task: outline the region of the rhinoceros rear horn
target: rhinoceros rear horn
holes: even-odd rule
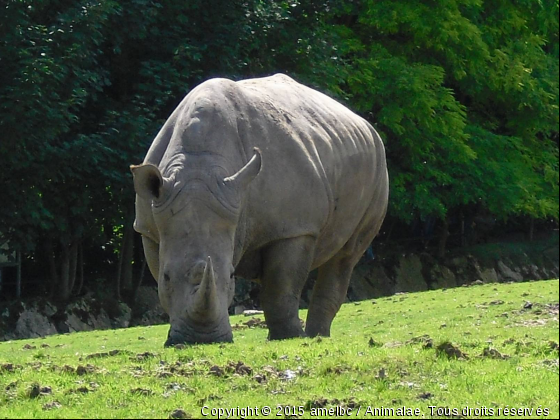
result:
[[[141,197],[147,199],[157,199],[161,197],[164,182],[160,171],[154,164],[143,164],[141,165],[131,165],[130,168],[133,175],[134,187],[137,194]]]
[[[189,309],[191,316],[195,318],[201,318],[209,320],[215,318],[218,313],[218,301],[215,280],[215,276],[212,261],[210,256],[208,256],[203,275],[199,288],[194,297],[192,305]]]
[[[242,190],[246,188],[251,181],[257,176],[261,169],[262,163],[262,159],[260,149],[255,147],[254,150],[255,154],[253,156],[245,166],[241,168],[238,172],[231,176],[224,179],[224,183],[230,183],[237,186]]]

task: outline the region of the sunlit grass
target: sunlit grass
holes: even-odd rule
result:
[[[217,416],[216,408],[230,409],[230,417],[263,417],[263,407],[271,407],[269,418],[302,417],[333,417],[337,409],[356,418],[372,418],[374,408],[408,409],[428,418],[453,417],[453,409],[465,417],[513,417],[502,410],[525,408],[535,410],[516,417],[547,417],[538,408],[549,410],[549,418],[558,418],[558,306],[559,284],[557,280],[514,284],[495,284],[400,295],[369,301],[345,304],[334,321],[331,338],[297,339],[269,343],[265,328],[248,328],[243,325],[249,318],[234,316],[230,321],[243,327],[234,330],[234,344],[199,345],[176,349],[163,349],[168,326],[141,327],[118,330],[75,333],[38,339],[0,343],[0,418],[152,418]],[[448,351],[439,351],[437,347],[446,342]],[[463,357],[453,358],[451,348]],[[386,418],[391,412],[376,413]],[[461,414],[468,407],[471,413]],[[305,310],[299,314],[305,320]]]

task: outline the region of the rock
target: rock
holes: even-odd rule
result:
[[[458,273],[462,273],[467,269],[468,265],[468,261],[467,257],[456,257],[451,260],[451,264],[455,267],[456,267],[456,272]]]
[[[142,286],[137,290],[134,306],[141,310],[151,310],[161,308],[158,294],[157,287]]]
[[[83,299],[67,306],[65,313],[66,313],[66,319],[65,323],[69,330],[69,332],[82,331],[88,331],[93,330],[93,326],[89,324],[91,309]]]
[[[24,304],[24,309],[16,323],[14,334],[17,338],[28,338],[43,337],[47,335],[56,334],[57,330],[47,315],[34,305],[28,308]],[[46,307],[46,313],[54,313],[51,305],[47,304]]]
[[[138,326],[144,326],[164,324],[169,322],[169,318],[167,314],[161,308],[161,312],[159,309],[154,309],[143,313],[141,319],[135,319],[131,321],[131,325]]]
[[[105,311],[105,310],[101,309],[98,315],[92,314],[91,313],[90,322],[93,327],[93,329],[100,330],[109,329],[111,326],[111,321],[108,315]]]
[[[243,310],[243,315],[247,317],[256,315],[260,315],[264,314],[264,312],[260,310],[245,310],[244,312]]]
[[[352,300],[359,301],[369,299],[376,296],[376,292],[374,284],[370,281],[371,275],[370,269],[369,265],[365,264],[360,266],[356,266],[352,273],[349,290],[349,294]]]
[[[126,304],[122,302],[118,303],[120,315],[116,317],[112,323],[112,326],[116,328],[127,328],[130,324],[132,316],[132,309]]]
[[[513,270],[507,266],[504,262],[500,260],[497,264],[498,268],[498,270],[501,276],[503,281],[510,281],[519,282],[523,281],[523,275],[518,272]]]
[[[391,296],[394,292],[394,282],[389,277],[384,267],[379,264],[374,264],[370,271],[370,275],[368,277],[368,281],[373,285],[374,291],[374,295],[371,297]]]
[[[236,305],[234,308],[234,315],[238,315],[243,314],[245,310],[249,310],[243,305]]]
[[[480,275],[481,280],[485,283],[496,283],[499,281],[498,276],[495,269],[493,268],[486,268],[481,270]]]
[[[422,264],[420,258],[416,255],[410,255],[402,258],[397,269],[395,292],[407,292],[424,291],[428,289],[427,284],[422,274]]]
[[[430,289],[451,288],[456,287],[457,283],[455,274],[447,267],[442,265],[435,264],[430,271],[430,276],[432,280],[430,284]]]

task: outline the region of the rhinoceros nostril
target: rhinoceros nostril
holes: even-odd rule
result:
[[[170,277],[166,272],[164,275],[164,279],[167,283],[168,282],[170,281]]]

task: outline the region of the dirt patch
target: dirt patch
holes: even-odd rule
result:
[[[265,384],[269,379],[276,378],[285,381],[290,381],[295,379],[299,376],[305,375],[307,374],[302,367],[298,366],[295,370],[291,369],[280,370],[269,365],[268,365],[261,368],[253,377],[254,380],[261,384]]]
[[[139,362],[147,360],[154,357],[158,356],[157,354],[150,352],[143,352],[145,353],[140,353],[134,356],[129,358],[131,361],[135,361]]]
[[[362,401],[357,401],[355,397],[351,396],[352,397],[346,398],[341,400],[336,398],[330,400],[326,398],[322,397],[312,400],[308,400],[305,405],[305,409],[308,411],[312,409],[320,408],[324,408],[330,406],[339,406],[343,408],[351,408],[353,409],[366,403]]]
[[[500,353],[499,351],[494,348],[489,347],[485,347],[487,348],[484,348],[482,353],[481,356],[484,357],[501,360],[506,360],[510,358],[510,356],[509,355]]]
[[[123,354],[130,354],[130,352],[121,350],[112,350],[108,352],[104,352],[94,353],[86,356],[86,360],[93,359],[111,357]]]
[[[182,409],[176,409],[169,414],[169,419],[188,419],[192,418],[192,416]]]
[[[221,367],[217,365],[214,365],[209,368],[209,374],[217,377],[221,377],[224,376],[225,372]]]
[[[143,388],[134,388],[130,390],[131,393],[135,395],[148,396],[150,396],[154,394],[154,393],[152,390]]]
[[[405,344],[409,345],[416,344],[422,344],[423,349],[429,349],[433,348],[433,340],[429,335],[425,334],[421,336],[414,337],[406,342]]]
[[[340,365],[336,366],[330,366],[326,368],[325,373],[330,374],[334,374],[339,375],[347,372],[351,370],[352,369],[348,366]]]
[[[13,372],[17,369],[21,369],[23,367],[19,365],[15,365],[11,363],[0,364],[0,373],[3,372]]]
[[[436,353],[438,356],[443,355],[447,356],[450,359],[468,359],[468,355],[465,353],[458,347],[454,345],[450,342],[446,341],[437,346]]]
[[[77,366],[76,370],[76,374],[80,376],[82,376],[88,374],[96,373],[98,370],[98,368],[90,364],[84,365],[86,366],[81,365]]]
[[[559,311],[560,311],[559,307],[560,307],[559,303],[554,303],[550,304],[544,305],[546,310],[547,310],[550,315],[559,315]]]
[[[377,341],[376,341],[372,338],[370,338],[368,342],[369,347],[382,347],[383,345],[384,344]]]
[[[62,405],[57,401],[54,401],[47,403],[42,406],[42,410],[46,411],[54,409],[58,409],[62,408]]]
[[[252,374],[252,368],[243,363],[242,361],[238,361],[237,363],[233,362],[229,362],[225,369],[226,372],[242,376],[244,376]]]
[[[236,324],[232,326],[233,331],[234,330],[239,330],[247,328],[267,328],[267,325],[265,320],[259,318],[253,317],[247,321],[240,324]]]
[[[37,383],[33,383],[28,387],[26,391],[26,395],[28,398],[33,399],[37,398],[41,396],[44,396],[52,394],[52,388],[49,386],[41,386],[41,385]]]

